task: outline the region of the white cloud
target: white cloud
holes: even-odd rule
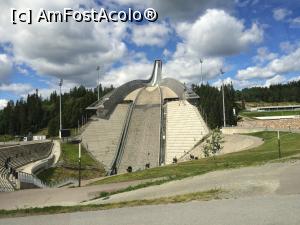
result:
[[[261,83],[256,81],[243,80],[239,80],[231,78],[232,77],[228,77],[224,79],[225,80],[219,79],[212,83],[213,86],[220,88],[223,82],[225,84],[231,84],[231,82],[236,89],[241,89],[249,87],[257,86],[261,86]]]
[[[183,39],[190,49],[190,51],[196,51],[199,55],[206,56],[226,56],[239,53],[245,50],[249,45],[261,42],[263,38],[263,30],[256,23],[252,24],[251,28],[246,29],[242,21],[230,15],[226,12],[222,10],[211,9],[206,11],[206,13],[200,17],[193,23],[179,23],[177,26],[177,32]]]
[[[114,63],[124,57],[127,51],[126,45],[123,41],[127,33],[127,23],[77,23],[73,22],[65,23],[35,23],[31,25],[25,24],[12,25],[10,18],[6,13],[0,14],[0,43],[11,43],[11,53],[14,57],[16,64],[26,64],[41,75],[49,75],[55,77],[60,77],[90,86],[92,80],[95,75],[95,69],[98,64],[103,64],[108,68]],[[4,12],[10,13],[10,8],[14,8],[18,9],[25,8],[31,8],[35,13],[41,8],[48,10],[61,10],[65,7],[69,7],[75,10],[82,6],[89,8],[93,7],[97,9],[98,6],[91,0],[83,1],[85,0],[56,0],[52,1],[40,0],[27,1],[19,0],[13,1],[1,1],[0,8]]]
[[[7,106],[8,100],[4,99],[0,99],[0,110],[1,110]]]
[[[281,42],[280,45],[280,49],[285,53],[290,53],[296,49],[299,44],[292,43],[288,41],[284,41],[286,42]]]
[[[164,1],[152,0],[144,1],[136,0],[110,0],[107,2],[112,2],[123,6],[128,5],[134,6],[136,8],[144,9],[148,7],[154,8],[158,13],[160,19],[170,18],[172,21],[194,20],[199,14],[203,13],[207,9],[216,8],[221,9],[232,10],[235,4],[234,0],[203,0],[199,1],[191,0],[162,0]]]
[[[281,21],[283,20],[288,16],[292,14],[292,11],[289,10],[285,8],[276,8],[278,9],[274,9],[273,12],[273,18],[277,21]]]
[[[0,87],[0,91],[10,92],[18,95],[27,94],[34,89],[30,84],[16,83],[13,83],[9,84],[1,84]]]
[[[274,77],[267,80],[266,79],[265,86],[267,87],[271,86],[269,85],[277,84],[281,83],[286,82],[286,78],[285,77],[280,75],[278,75],[274,76]]]
[[[300,17],[297,17],[290,20],[290,25],[292,28],[296,28],[300,27]]]
[[[11,73],[13,64],[10,58],[5,54],[0,54],[0,78],[1,80],[5,80],[8,76]]]
[[[270,52],[269,51],[266,47],[261,47],[257,49],[257,54],[254,58],[254,61],[261,63],[263,63],[267,61],[269,61],[277,57],[278,55],[278,54]]]
[[[257,78],[267,78],[275,76],[275,74],[274,72],[267,69],[268,68],[263,68],[254,66],[253,67],[249,67],[245,69],[241,70],[238,71],[236,77],[241,80]]]
[[[105,77],[102,83],[105,85],[113,84],[116,86],[123,84],[126,82],[137,79],[148,79],[151,75],[152,70],[153,66],[152,62],[146,61],[130,61],[117,68],[115,68],[111,69]]]
[[[268,78],[273,77],[276,75],[289,73],[292,72],[296,72],[300,71],[300,60],[299,62],[300,54],[300,47],[291,53],[272,60],[264,67],[255,66],[240,70],[237,73],[237,78],[240,79],[264,78]]]
[[[299,76],[295,76],[291,77],[288,81],[290,82],[295,81],[299,81],[300,79],[300,74]]]
[[[169,25],[167,23],[163,22],[164,23],[149,23],[145,25],[135,25],[131,27],[132,31],[132,38],[131,36],[132,42],[133,42],[138,46],[147,46],[145,45],[153,46],[157,46],[161,47],[165,45],[168,40],[169,36],[171,33],[171,29]]]

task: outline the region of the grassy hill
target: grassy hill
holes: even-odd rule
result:
[[[265,139],[264,140],[264,144],[258,147],[248,150],[217,156],[215,160],[212,158],[206,158],[175,164],[145,170],[136,172],[123,174],[106,178],[92,184],[98,184],[120,182],[135,180],[138,180],[154,178],[165,178],[152,184],[160,184],[160,183],[172,180],[181,179],[187,177],[199,175],[213,171],[218,170],[257,165],[262,164],[273,160],[278,159],[277,132],[260,132],[256,133],[248,134]],[[281,133],[281,143],[282,157],[287,157],[300,153],[300,133],[285,133]]]

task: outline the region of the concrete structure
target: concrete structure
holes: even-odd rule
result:
[[[195,145],[200,140],[209,133],[208,129],[197,108],[188,102],[189,101],[173,101],[166,104],[167,119],[166,134],[166,164],[172,163],[174,158],[178,159],[187,152],[192,149]]]
[[[134,171],[158,166],[167,163],[172,163],[174,157],[178,158],[193,148],[195,144],[201,140],[209,131],[198,110],[193,104],[198,97],[195,93],[180,82],[172,78],[162,78],[161,74],[162,64],[160,60],[155,60],[152,76],[147,80],[134,80],[126,83],[115,89],[91,105],[87,109],[96,111],[97,117],[91,121],[82,135],[82,139],[85,146],[96,159],[103,163],[109,174],[121,173],[129,171]]]
[[[86,149],[100,162],[104,165],[107,170],[109,170],[112,162],[115,156],[116,151],[120,137],[127,112],[129,108],[129,104],[119,104],[114,110],[109,119],[98,118],[94,117],[89,123],[89,124],[84,131],[82,135],[82,142]]]

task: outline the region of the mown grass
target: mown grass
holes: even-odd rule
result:
[[[300,111],[280,111],[264,112],[252,112],[244,111],[239,113],[241,116],[253,118],[256,117],[273,116],[285,116],[296,115],[300,115]]]
[[[30,208],[26,209],[6,210],[0,210],[0,218],[10,217],[25,216],[40,215],[51,214],[66,213],[82,211],[88,211],[105,210],[109,209],[118,208],[138,206],[149,205],[166,204],[187,202],[196,200],[199,201],[208,201],[214,199],[221,199],[221,194],[226,191],[219,189],[213,189],[206,191],[186,194],[160,198],[154,199],[150,199],[127,201],[117,203],[97,204],[82,205],[70,206],[57,206]]]
[[[63,180],[67,178],[78,178],[78,168],[79,164],[78,159],[78,144],[66,143],[62,143],[62,151],[61,156],[58,163],[59,165],[58,167],[50,168],[42,172],[37,175],[40,179],[47,183],[57,182]],[[81,163],[81,169],[82,167],[81,173],[82,179],[90,179],[103,176],[105,175],[105,171],[102,165],[91,157],[86,150],[82,146]]]
[[[136,172],[123,174],[106,178],[93,183],[90,185],[109,183],[122,182],[136,180],[159,178],[163,177],[165,182],[172,180],[181,179],[187,177],[194,176],[217,170],[249,166],[261,164],[271,161],[278,158],[277,133],[275,132],[257,132],[259,133],[248,134],[265,139],[264,140],[264,144],[255,148],[248,150],[217,156],[214,161],[213,158],[206,158],[160,167],[145,170]],[[300,153],[300,134],[283,132],[281,134],[281,147],[282,157],[285,157]]]

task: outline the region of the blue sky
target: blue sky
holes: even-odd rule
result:
[[[223,81],[232,82],[237,89],[255,86],[267,86],[271,84],[287,82],[300,79],[300,2],[289,0],[274,0],[270,1],[254,0],[215,0],[211,1],[207,0],[198,1],[190,0],[167,0],[163,1],[153,0],[144,1],[134,0],[56,0],[52,1],[40,0],[22,0],[6,1],[2,0],[0,6],[0,109],[4,107],[9,99],[15,100],[39,89],[41,96],[46,97],[57,88],[58,79],[63,78],[65,91],[76,85],[82,84],[88,87],[95,87],[97,78],[96,66],[101,65],[100,75],[102,84],[116,86],[133,79],[145,78],[150,75],[154,59],[163,59],[163,76],[176,78],[185,83],[199,83],[201,79],[199,58],[203,59],[203,73],[204,81],[217,86]],[[107,22],[95,23],[47,23],[21,24],[13,25],[10,21],[11,7],[19,10],[30,8],[35,13],[41,8],[48,10],[62,10],[67,7],[76,10],[81,8],[88,9],[126,10],[130,7],[135,10],[143,10],[149,7],[154,8],[158,13],[159,17],[157,21],[153,23],[146,22],[138,23],[111,23]],[[221,67],[226,73],[221,78],[219,73]]]

